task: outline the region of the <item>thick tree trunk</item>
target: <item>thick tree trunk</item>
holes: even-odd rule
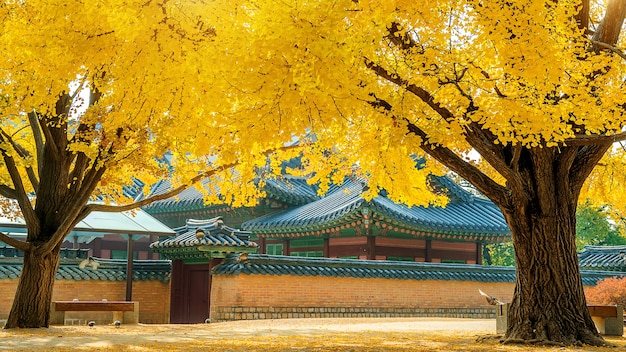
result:
[[[509,204],[502,209],[512,234],[515,251],[516,267],[516,285],[508,317],[509,323],[504,341],[564,345],[606,345],[605,341],[599,335],[587,308],[575,244],[576,211],[580,184],[572,172],[571,162],[574,149],[561,153],[543,148],[522,153],[516,178],[512,179],[509,189]]]
[[[58,269],[60,248],[56,248],[51,254],[39,255],[32,251],[25,252],[23,266],[10,314],[6,323],[5,328],[31,328],[48,327],[54,282],[56,273]]]
[[[605,344],[598,333],[587,309],[575,246],[575,214],[568,210],[572,205],[558,208],[557,214],[546,215],[532,214],[525,218],[511,214],[509,223],[514,239],[517,267],[516,286],[508,317],[509,325],[506,335],[507,342],[531,342],[569,345],[583,343],[593,345]]]

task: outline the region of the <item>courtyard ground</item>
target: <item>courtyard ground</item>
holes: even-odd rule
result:
[[[293,319],[245,321],[189,325],[122,325],[119,329],[108,325],[91,327],[83,326],[56,326],[46,329],[22,329],[0,330],[0,351],[504,351],[527,351],[529,346],[501,345],[495,335],[495,320],[428,318],[345,318],[339,319]],[[534,347],[534,351],[615,351],[615,348],[593,348],[583,346],[562,348]],[[606,337],[608,341],[622,350],[626,348],[626,339],[622,337]]]

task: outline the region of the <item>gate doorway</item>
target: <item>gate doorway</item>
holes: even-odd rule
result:
[[[173,261],[172,266],[172,291],[170,315],[170,322],[183,324],[196,323],[204,323],[209,316],[210,306],[210,268],[209,264],[192,264],[194,265],[183,264],[182,261]]]

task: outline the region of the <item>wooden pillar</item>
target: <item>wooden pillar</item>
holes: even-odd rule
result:
[[[264,237],[259,237],[258,242],[258,253],[261,254],[266,254],[266,238]]]
[[[367,259],[370,260],[375,260],[376,256],[376,238],[377,237],[369,235],[371,236],[367,236]]]
[[[425,261],[427,262],[431,262],[432,260],[432,243],[430,239],[427,239],[425,245]]]
[[[126,287],[126,301],[132,301],[132,292],[133,270],[133,263],[134,251],[133,244],[134,240],[133,239],[133,235],[128,234],[127,257],[127,267],[126,274],[127,272]]]
[[[330,257],[330,243],[329,238],[324,238],[323,241],[323,257],[328,258]]]
[[[292,255],[291,254],[290,247],[290,241],[289,239],[285,239],[284,241],[283,239],[283,255],[288,256]]]
[[[482,245],[480,242],[476,242],[476,264],[481,265],[482,265]]]

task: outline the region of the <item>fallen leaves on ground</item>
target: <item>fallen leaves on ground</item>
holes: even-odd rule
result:
[[[411,331],[355,331],[345,332],[332,330],[297,328],[293,330],[269,329],[260,330],[246,329],[230,329],[234,325],[227,323],[184,325],[141,325],[124,326],[118,329],[110,326],[98,326],[91,328],[84,326],[62,326],[45,329],[17,329],[0,331],[0,350],[21,351],[130,351],[135,352],[158,351],[273,351],[357,351],[362,352],[383,351],[529,351],[530,346],[508,345],[501,345],[496,338],[482,338],[478,341],[479,333],[458,331],[447,332]],[[532,351],[615,351],[614,347],[594,348],[588,346],[559,348],[532,347]],[[606,340],[622,349],[626,348],[626,340],[622,337],[606,337]],[[261,320],[256,324],[264,324]]]

